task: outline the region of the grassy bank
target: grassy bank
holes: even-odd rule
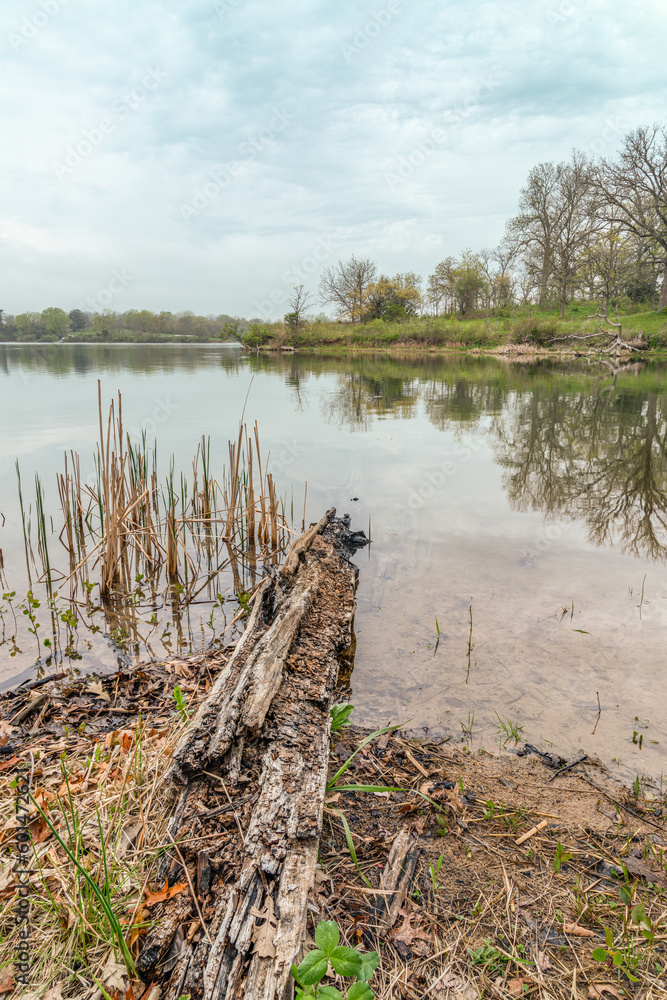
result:
[[[437,351],[494,350],[518,346],[524,349],[543,349],[561,351],[575,345],[567,342],[559,342],[556,338],[595,333],[600,327],[600,321],[586,318],[596,307],[582,304],[570,306],[561,321],[555,312],[531,307],[490,316],[480,315],[464,318],[456,316],[438,317],[420,317],[394,322],[375,320],[366,324],[354,324],[318,321],[304,324],[295,332],[278,323],[251,326],[244,336],[246,347],[275,350],[289,348],[329,352],[367,350]],[[653,351],[667,350],[667,314],[651,311],[621,315],[624,336],[633,339],[642,333]]]

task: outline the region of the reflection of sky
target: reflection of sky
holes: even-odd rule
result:
[[[132,347],[116,352],[112,368],[50,375],[37,367],[22,377],[12,348],[4,353],[5,369],[0,376],[0,509],[8,520],[0,535],[7,573],[20,575],[23,560],[13,458],[20,457],[25,496],[32,496],[33,474],[39,470],[51,509],[57,512],[55,481],[66,448],[80,451],[84,475],[97,437],[97,377],[101,377],[104,402],[121,389],[125,426],[129,431],[155,419],[162,472],[166,474],[170,453],[187,475],[201,434],[210,432],[214,472],[218,477],[247,396],[246,423],[258,421],[264,460],[269,456],[279,491],[294,499],[295,520],[302,517],[304,484],[308,480],[308,521],[332,505],[352,515],[354,528],[372,530],[373,545],[356,556],[361,571],[356,624],[358,650],[353,685],[359,720],[370,724],[412,717],[417,725],[453,727],[475,705],[479,721],[494,719],[493,710],[519,718],[533,737],[546,736],[568,747],[584,746],[627,761],[638,749],[626,746],[636,717],[650,720],[640,765],[658,771],[660,748],[647,740],[667,741],[667,691],[662,677],[665,627],[664,568],[588,543],[585,525],[563,519],[545,523],[540,512],[511,510],[492,448],[495,414],[461,425],[451,420],[434,427],[416,379],[410,420],[392,411],[351,431],[340,409],[332,415],[332,400],[344,408],[346,375],[339,362],[317,361],[318,370],[310,375],[308,359],[297,364],[299,391],[294,387],[294,373],[269,360],[252,375],[253,358],[227,368],[218,363],[224,348],[204,348],[196,367],[170,366],[178,355],[166,348],[143,349],[142,357],[151,357],[150,373],[131,370]],[[475,618],[473,668],[468,685],[464,684],[470,596]],[[607,707],[594,742],[590,741],[596,690]],[[437,657],[431,647],[437,616],[442,634]],[[574,602],[574,615],[558,622],[554,612]],[[637,605],[644,575],[646,600],[640,622]]]

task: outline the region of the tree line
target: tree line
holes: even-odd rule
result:
[[[207,341],[220,338],[235,339],[247,326],[245,320],[236,319],[226,314],[201,316],[189,311],[176,313],[141,310],[90,312],[74,309],[68,313],[58,307],[50,307],[40,312],[28,312],[12,316],[0,311],[0,340],[13,341],[56,341],[64,339],[100,340],[129,339],[158,340],[169,337]]]
[[[517,214],[509,220],[499,247],[475,252],[467,249],[459,258],[449,257],[438,263],[424,285],[421,277],[411,272],[390,277],[379,273],[374,260],[354,256],[325,269],[318,284],[321,303],[333,306],[340,320],[363,323],[375,318],[394,319],[422,313],[439,315],[456,312],[465,315],[477,309],[500,309],[515,304],[537,303],[542,307],[557,307],[562,319],[567,303],[577,298],[599,301],[605,314],[613,300],[667,309],[667,126],[658,124],[633,130],[624,137],[617,158],[596,160],[575,149],[567,163],[543,162],[532,168],[520,194]]]

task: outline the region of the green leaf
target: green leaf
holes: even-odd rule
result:
[[[337,781],[347,770],[350,766],[353,760],[368,743],[382,735],[393,732],[401,728],[404,728],[411,719],[404,723],[397,724],[374,731],[362,740],[359,745],[327,784],[326,790],[330,791]]]
[[[292,963],[291,966],[291,974],[292,976],[299,985],[301,985],[299,981],[298,974],[298,969],[296,965],[297,964]]]
[[[607,954],[606,950],[602,947],[598,947],[593,951],[592,956],[593,960],[599,962],[606,962]]]
[[[371,883],[361,870],[358,861],[350,828],[345,816],[341,810],[333,810],[340,818],[344,829],[346,840],[351,857],[362,880],[368,888],[373,888]]]
[[[326,984],[325,986],[319,987],[317,993],[318,998],[322,997],[327,998],[331,998],[331,1000],[344,1000],[339,990],[334,987]]]
[[[330,956],[331,965],[336,973],[343,976],[356,976],[362,967],[362,957],[360,953],[354,949],[344,946],[338,946],[333,951]]]
[[[318,947],[325,955],[330,956],[339,943],[340,936],[338,927],[334,921],[321,921],[318,925],[315,934],[315,940]]]
[[[622,966],[623,962],[623,955],[619,952],[614,952],[612,960],[614,966],[618,967]]]
[[[619,892],[621,900],[626,906],[630,906],[632,902],[632,895],[626,886],[620,888]]]
[[[336,704],[330,709],[331,723],[331,731],[336,732],[348,724],[348,720],[354,708],[352,704]]]
[[[311,985],[319,982],[327,972],[328,966],[328,960],[326,955],[318,949],[316,949],[309,953],[297,969],[298,982],[305,986]]]
[[[334,786],[329,790],[334,791],[354,791],[370,793],[383,792],[391,792],[404,791],[404,789],[397,786],[375,785],[352,784],[350,785],[338,785]]]
[[[347,1000],[373,1000],[374,994],[366,982],[357,982],[350,987],[347,993]]]
[[[380,958],[377,952],[373,951],[368,953],[362,953],[362,967],[357,976],[359,982],[368,982],[371,978],[375,969],[376,969],[380,962]]]
[[[609,948],[613,947],[613,935],[612,931],[608,928],[604,927],[606,942]]]

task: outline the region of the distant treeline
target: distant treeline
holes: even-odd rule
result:
[[[130,310],[122,313],[106,310],[100,313],[73,309],[68,313],[57,307],[50,307],[40,312],[27,312],[12,316],[0,311],[0,341],[51,342],[61,341],[100,342],[122,341],[155,342],[167,339],[203,342],[214,340],[237,340],[249,326],[245,319],[232,317],[226,314],[201,316],[189,311],[176,313],[166,312],[155,313],[149,310]]]

